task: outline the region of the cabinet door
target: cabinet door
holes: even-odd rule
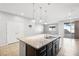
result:
[[[56,44],[54,42],[52,50],[53,49],[52,53],[54,57],[56,54]]]
[[[26,44],[24,42],[20,41],[19,42],[19,55],[22,56],[26,56]]]
[[[30,45],[26,45],[26,55],[29,56],[35,56],[36,54],[36,50],[32,47]]]
[[[58,54],[59,50],[59,38],[56,42],[56,56]]]
[[[51,56],[52,54],[52,49],[48,49],[50,50],[47,50],[47,56]]]
[[[52,55],[52,42],[48,44],[47,47],[47,55],[50,56]]]

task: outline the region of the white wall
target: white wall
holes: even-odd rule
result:
[[[53,35],[58,34],[58,24],[57,23],[55,24],[49,24],[43,25],[44,27],[44,33],[51,34],[55,34]],[[49,26],[50,26],[53,25],[55,26],[55,31],[53,30],[49,31]]]
[[[7,43],[6,38],[7,37],[6,34],[7,34],[6,29],[6,19],[4,15],[0,13],[0,46],[5,45],[6,41]]]
[[[41,34],[43,31],[43,25],[39,24],[36,24],[34,23],[30,20],[25,20],[25,34],[26,36],[30,36],[38,34]],[[29,27],[29,25],[32,25],[32,27]]]
[[[64,21],[63,23],[62,21],[58,23],[58,31],[61,37],[60,42],[60,46],[61,48],[63,44],[64,34]]]
[[[31,35],[36,35],[36,34],[39,34],[42,33],[43,30],[43,26],[39,24],[34,24],[34,23],[33,24],[31,20],[25,19],[21,17],[18,17],[18,16],[13,16],[13,15],[5,14],[5,13],[0,13],[0,45],[5,45],[5,44],[9,44],[10,43],[16,42],[18,40],[16,39],[17,37],[22,37],[22,36],[31,36]],[[31,29],[28,25],[32,25]],[[18,32],[19,34],[17,34]],[[22,25],[22,24],[24,24]],[[16,32],[14,33],[14,32]],[[23,31],[22,30],[23,30]],[[16,34],[17,34],[17,35]],[[13,39],[14,38],[14,39]]]
[[[8,16],[7,25],[7,42],[9,43],[13,43],[18,41],[17,38],[19,38],[24,35],[24,19],[21,18],[16,16]]]
[[[58,23],[58,31],[59,33],[62,37],[63,39],[64,35],[64,21],[63,23],[62,21]]]

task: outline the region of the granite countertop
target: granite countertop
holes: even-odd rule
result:
[[[22,41],[27,44],[31,46],[36,49],[38,49],[53,41],[54,40],[59,37],[59,36],[55,38],[50,39],[52,38],[49,39],[44,37],[47,36],[53,36],[49,34],[39,34],[41,35],[37,35],[28,37],[19,38],[20,41]]]

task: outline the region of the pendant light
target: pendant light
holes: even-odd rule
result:
[[[32,22],[35,23],[36,21],[34,17],[35,10],[34,7],[35,3],[33,3],[33,18]]]
[[[42,23],[42,7],[40,5],[39,9],[40,7],[40,12],[39,23]]]
[[[45,24],[44,22],[45,25],[48,24],[47,21],[47,16],[48,18],[47,11],[47,6],[45,10],[44,9],[45,15]],[[50,4],[45,5],[48,6]]]

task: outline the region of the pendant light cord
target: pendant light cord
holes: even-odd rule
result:
[[[33,21],[34,19],[34,2],[33,4]]]

